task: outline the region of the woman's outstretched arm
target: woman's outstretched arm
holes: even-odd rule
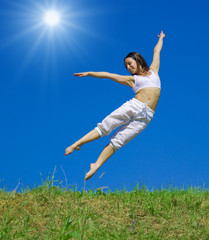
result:
[[[163,39],[165,36],[165,35],[162,30],[159,36],[158,34],[159,39],[157,44],[154,49],[154,52],[152,64],[151,63],[150,69],[151,69],[157,73],[158,73],[160,64],[160,54],[163,44]]]
[[[118,83],[132,87],[133,85],[134,77],[132,76],[126,76],[115,74],[114,74],[107,72],[83,72],[79,73],[74,73],[74,76],[84,77],[89,76],[99,78],[108,78]]]

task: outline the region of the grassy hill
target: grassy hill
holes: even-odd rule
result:
[[[117,190],[113,192],[109,191],[106,193],[101,190],[92,190],[79,192],[75,190],[67,190],[45,182],[44,184],[33,189],[24,190],[20,193],[8,192],[0,189],[0,239],[45,239],[62,239],[60,240],[75,239],[105,240],[116,239],[124,240],[133,239],[188,239],[209,240],[209,190],[189,187],[187,190],[173,189],[161,189],[154,191],[150,191],[143,186],[141,187],[137,186],[133,191],[129,192]]]

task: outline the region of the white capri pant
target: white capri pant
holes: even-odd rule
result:
[[[121,126],[110,138],[110,144],[113,148],[116,151],[138,135],[141,131],[145,129],[153,117],[155,112],[147,106],[148,102],[144,103],[141,102],[135,98],[133,98],[126,102],[120,107],[114,111],[109,115],[100,123],[98,123],[96,129],[100,136],[108,135],[114,130],[118,127]]]

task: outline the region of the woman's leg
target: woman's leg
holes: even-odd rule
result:
[[[115,129],[123,124],[128,123],[126,122],[130,121],[131,117],[126,111],[131,112],[129,108],[130,106],[130,100],[125,103],[120,107],[114,111],[103,120],[102,123],[98,123],[96,129],[94,129],[79,140],[73,144],[65,150],[65,155],[71,154],[74,150],[80,150],[80,147],[84,144],[97,139],[103,136],[104,135],[108,135]]]
[[[109,143],[104,149],[95,163],[90,164],[90,171],[86,174],[85,179],[86,180],[90,179],[102,165],[105,162],[112,156],[115,151],[113,148]]]
[[[69,155],[70,154],[75,150],[80,150],[80,147],[86,143],[87,143],[100,138],[101,137],[99,133],[94,129],[91,131],[79,140],[77,141],[73,144],[67,148],[66,147],[65,154],[65,155]]]
[[[144,121],[132,120],[130,122],[124,125],[120,128],[118,130],[111,138],[111,142],[104,149],[99,157],[95,163],[90,164],[90,171],[86,174],[85,179],[86,180],[87,180],[93,176],[96,172],[102,165],[105,162],[113,155],[113,153],[123,146],[138,135],[141,131],[145,129],[148,123]]]

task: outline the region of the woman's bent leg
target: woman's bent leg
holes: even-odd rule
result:
[[[147,127],[147,123],[148,122],[142,121],[133,120],[119,128],[110,138],[110,143],[116,152],[118,150],[134,138]]]
[[[86,174],[85,179],[86,180],[90,179],[102,165],[105,162],[112,156],[115,151],[114,150],[113,148],[109,143],[104,149],[95,163],[92,163],[90,166],[90,171]]]
[[[98,123],[96,128],[90,132],[78,141],[76,142],[65,150],[65,155],[71,154],[74,150],[80,150],[80,147],[84,144],[99,138],[103,136],[104,135],[109,135],[113,130],[122,125],[125,124],[130,121],[132,117],[133,117],[136,110],[136,106],[134,106],[132,102],[134,101],[133,99],[125,103],[120,107],[114,111],[103,120],[102,123]]]
[[[99,133],[94,129],[88,133],[83,137],[79,140],[77,141],[65,150],[65,155],[69,155],[70,154],[75,150],[80,150],[80,147],[85,144],[89,142],[93,141],[100,138],[101,137]]]
[[[129,122],[135,115],[136,110],[137,112],[137,108],[134,104],[133,106],[133,98],[122,105],[106,117],[102,122],[97,124],[96,130],[98,131],[101,136],[106,135],[108,135],[114,130],[118,127]]]

